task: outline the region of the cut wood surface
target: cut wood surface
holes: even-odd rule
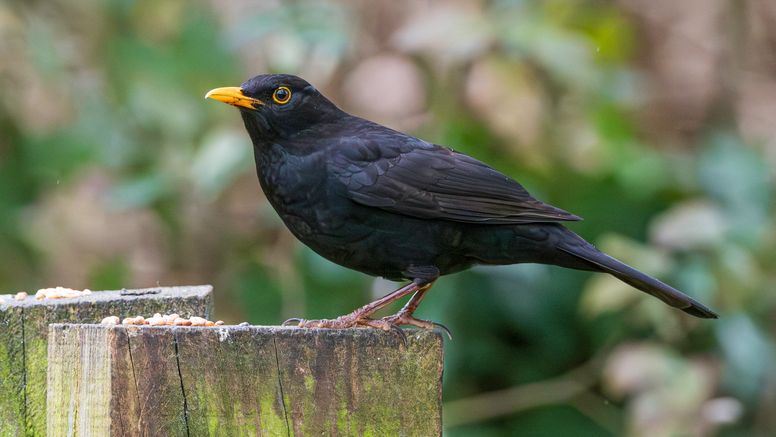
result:
[[[441,435],[442,338],[437,333],[422,331],[407,332],[407,344],[398,333],[368,329],[328,330],[251,326],[194,327],[77,325],[58,324],[50,326],[48,387],[49,435],[135,436],[150,435],[181,436],[298,436],[317,435],[430,436]]]
[[[184,316],[196,315],[208,318],[212,312],[212,287],[207,285],[186,287],[161,287],[136,290],[102,291],[81,297],[65,299],[47,299],[37,300],[32,296],[22,300],[15,300],[11,295],[3,295],[0,301],[0,436],[46,436],[46,384],[48,323],[74,322],[79,323],[99,323],[104,317],[112,315],[123,317],[139,315],[149,316],[155,313],[178,313]]]

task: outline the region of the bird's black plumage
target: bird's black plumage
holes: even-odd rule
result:
[[[409,279],[418,285],[411,291],[420,290],[415,307],[428,285],[439,277],[478,264],[542,263],[577,269],[608,273],[696,317],[715,318],[715,313],[683,293],[603,253],[561,224],[581,218],[533,198],[519,183],[474,158],[345,113],[304,80],[293,75],[260,75],[245,82],[240,88],[224,88],[211,91],[210,97],[238,106],[253,143],[259,180],[264,193],[293,234],[317,253],[333,262],[368,274],[396,280]]]

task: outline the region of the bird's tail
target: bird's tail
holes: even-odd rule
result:
[[[667,304],[699,318],[717,318],[718,315],[702,304],[692,298],[655,278],[641,272],[610,256],[598,250],[593,246],[571,232],[566,230],[570,234],[574,235],[575,239],[564,238],[556,248],[588,263],[596,270],[611,274],[624,282],[661,300]]]

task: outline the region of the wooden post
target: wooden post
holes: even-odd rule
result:
[[[23,435],[42,436],[46,434],[46,383],[48,327],[49,323],[62,322],[99,323],[104,317],[112,315],[123,317],[177,312],[183,316],[194,315],[208,317],[212,311],[212,287],[208,285],[189,287],[162,287],[149,289],[95,292],[79,298],[37,300],[33,297],[18,301],[5,295],[0,303],[0,435]]]
[[[194,327],[78,325],[59,324],[49,326],[48,435],[139,436],[145,435],[190,436],[384,435],[425,436],[441,435],[442,338],[437,333],[418,331],[409,332],[406,346],[398,333],[368,329],[328,330],[251,326]]]

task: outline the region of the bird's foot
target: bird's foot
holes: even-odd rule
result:
[[[362,313],[357,311],[341,316],[335,319],[321,319],[309,320],[298,318],[292,318],[283,322],[282,326],[294,326],[302,328],[342,329],[362,327],[370,327],[390,330],[390,327],[381,325],[378,320],[372,319]]]
[[[323,319],[309,320],[298,318],[292,318],[283,322],[281,326],[295,326],[301,328],[339,329],[358,328],[367,328],[380,329],[386,331],[392,331],[400,335],[405,346],[406,346],[408,341],[406,335],[400,326],[405,325],[411,325],[422,329],[435,330],[440,330],[452,341],[452,336],[451,332],[447,327],[440,323],[417,319],[407,314],[401,313],[379,319],[373,319],[366,317],[354,317],[352,313],[345,316],[341,316],[336,319]]]
[[[451,332],[447,327],[440,323],[415,318],[408,313],[401,311],[399,313],[379,319],[374,319],[354,313],[352,313],[333,319],[323,319],[309,320],[298,318],[292,318],[283,322],[281,326],[293,326],[304,328],[341,329],[364,327],[379,329],[387,331],[399,329],[400,326],[405,325],[414,326],[423,329],[434,330],[438,329],[442,331],[452,340]]]
[[[450,330],[444,325],[440,323],[414,318],[409,312],[401,311],[396,314],[382,318],[373,322],[384,323],[393,326],[397,326],[408,325],[417,327],[423,329],[432,330],[436,330],[438,329],[446,334],[451,341],[452,339],[452,335]]]
[[[354,312],[334,319],[327,319],[307,320],[299,318],[292,318],[283,322],[282,326],[295,326],[301,328],[343,329],[354,328],[372,328],[396,332],[401,338],[404,345],[407,346],[407,339],[406,335],[397,324],[390,323],[381,319],[375,320],[357,312]]]

